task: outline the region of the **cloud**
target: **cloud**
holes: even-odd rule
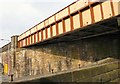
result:
[[[3,0],[1,4],[0,2],[0,39],[4,38],[5,39],[9,39],[10,41],[10,37],[13,35],[18,35],[25,31],[31,27],[35,24],[36,24],[36,21],[38,21],[42,15],[42,14],[39,9],[34,8],[31,4],[27,3],[20,2],[16,2],[17,0],[16,1],[12,0],[11,1],[13,2],[7,3],[9,2],[5,2],[8,0],[5,0],[3,3]],[[4,43],[4,42],[1,42],[0,41],[0,45]],[[5,44],[6,42],[5,40]]]
[[[10,37],[14,35],[18,35],[24,32],[38,23],[55,13],[61,9],[74,1],[76,0],[68,0],[70,1],[66,0],[0,0],[0,39],[2,38],[11,40],[10,39]],[[1,41],[0,44],[1,46]]]
[[[0,4],[0,11],[1,17],[1,21],[0,26],[1,24],[0,28],[1,26],[0,30],[1,30],[1,28],[4,32],[4,34],[7,30],[8,32],[8,27],[16,30],[16,29],[21,30],[21,29],[24,30],[24,28],[25,27],[29,27],[27,26],[29,23],[30,21],[30,24],[35,22],[32,21],[34,21],[38,18],[36,17],[40,18],[38,17],[42,15],[41,14],[40,11],[39,11],[33,7],[32,6],[31,4],[23,3],[17,3],[13,2],[15,3],[10,3]],[[23,27],[22,24],[23,25],[25,26]],[[3,29],[3,28],[5,29],[4,31]]]

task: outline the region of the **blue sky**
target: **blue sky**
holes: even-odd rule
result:
[[[24,32],[38,23],[42,21],[48,17],[55,13],[61,9],[75,1],[77,0],[0,0],[0,39],[6,39],[3,41],[0,40],[0,47],[7,43],[7,40],[10,40],[10,37],[14,35],[18,35]]]

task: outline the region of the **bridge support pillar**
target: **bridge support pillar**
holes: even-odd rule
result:
[[[10,63],[10,75],[12,76],[14,74],[14,70],[16,66],[16,50],[18,46],[17,47],[18,42],[17,44],[18,40],[18,36],[16,35],[14,36],[12,36],[11,39],[11,55],[10,60],[11,58]]]

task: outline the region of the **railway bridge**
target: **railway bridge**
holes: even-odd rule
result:
[[[114,30],[116,30],[116,27],[115,29],[118,20],[117,20],[119,16],[120,11],[118,7],[119,6],[117,2],[107,1],[103,3],[101,2],[90,2],[87,0],[81,0],[76,2],[75,2],[61,10],[43,21],[36,25],[30,29],[21,34],[18,38],[18,47],[26,47],[32,45],[33,45],[50,41],[50,40],[55,38],[56,39],[61,38],[59,39],[65,38],[65,40],[68,35],[68,39],[67,40],[82,38],[82,37],[103,33],[108,32]],[[72,34],[73,33],[75,34]]]
[[[120,53],[120,33],[120,1],[106,0],[102,2],[94,2],[87,0],[78,0],[54,14],[18,36],[12,36],[11,38],[11,42],[1,48],[2,50],[2,56],[3,64],[8,64],[8,74],[14,74],[14,82],[19,82],[42,81],[46,81],[51,82],[49,81],[60,82],[90,82],[92,81],[97,82],[104,81],[102,82],[107,82],[117,80],[119,80],[118,73],[120,71],[118,66],[120,58],[119,59]],[[10,50],[8,51],[8,45]],[[105,70],[101,70],[101,68],[103,69]]]

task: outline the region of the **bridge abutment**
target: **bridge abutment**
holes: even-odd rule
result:
[[[42,45],[35,46],[24,48],[17,48],[16,53],[16,68],[15,73],[16,71],[15,77],[17,78],[27,76],[32,76],[39,75],[44,76],[42,75],[47,75],[55,73],[58,73],[62,71],[67,71],[80,68],[86,66],[87,66],[97,61],[110,57],[115,59],[119,59],[119,45],[120,47],[119,41],[120,43],[119,35],[115,34],[107,35],[106,35],[84,39],[74,41],[66,42],[58,42]]]

